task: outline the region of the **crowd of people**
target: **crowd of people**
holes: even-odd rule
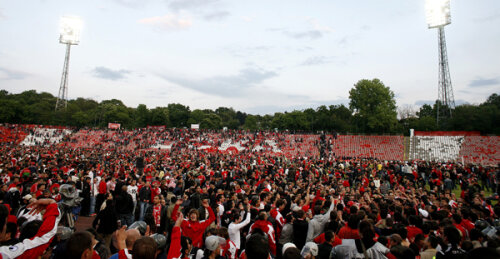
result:
[[[485,258],[500,258],[500,206],[497,202],[500,185],[500,172],[497,167],[432,161],[383,161],[373,158],[335,157],[330,147],[334,142],[323,137],[313,143],[319,151],[317,155],[291,157],[249,149],[232,153],[201,149],[189,145],[189,139],[202,139],[197,131],[168,129],[170,138],[176,138],[176,144],[167,149],[123,149],[103,146],[79,148],[57,145],[38,146],[0,145],[0,174],[2,181],[0,193],[0,226],[4,226],[0,238],[0,252],[1,258],[212,258],[317,258],[472,258],[479,255]],[[253,146],[264,133],[255,134],[255,138],[229,131],[221,133],[236,139],[248,138],[248,145]],[[92,217],[92,226],[76,232],[72,220],[78,221],[82,217]],[[304,142],[296,138],[297,148]],[[72,219],[63,218],[67,213]]]

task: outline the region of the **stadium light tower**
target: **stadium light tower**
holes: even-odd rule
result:
[[[71,16],[62,16],[60,22],[60,35],[59,42],[66,45],[66,52],[60,86],[57,100],[55,110],[65,109],[67,107],[68,95],[68,73],[69,65],[70,51],[71,45],[78,45],[80,40],[80,35],[83,23],[79,17]]]
[[[439,62],[439,76],[438,91],[437,118],[437,123],[439,123],[440,109],[443,109],[443,115],[451,117],[451,113],[455,106],[454,96],[453,91],[449,69],[444,27],[445,26],[451,23],[450,6],[450,0],[426,0],[425,4],[427,25],[429,29],[438,28]]]

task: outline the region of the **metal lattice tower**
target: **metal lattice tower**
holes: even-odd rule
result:
[[[59,92],[56,104],[56,111],[62,109],[66,109],[67,105],[68,97],[68,74],[69,66],[70,52],[71,44],[67,43],[66,46],[66,52],[61,81],[60,85]]]
[[[455,107],[454,95],[451,80],[449,69],[445,36],[444,26],[438,27],[439,53],[439,74],[438,97],[439,101],[437,105],[437,122],[439,123],[440,116],[448,117],[452,117],[452,111]]]

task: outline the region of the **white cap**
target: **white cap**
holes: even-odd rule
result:
[[[296,248],[296,245],[292,243],[289,242],[289,243],[284,244],[282,250],[282,252],[283,256],[285,252],[288,248],[292,248],[290,247]]]
[[[429,214],[426,210],[419,208],[418,210],[423,217],[426,218],[430,215]]]
[[[307,242],[304,246],[301,252],[301,255],[304,257],[309,253],[313,255],[313,256],[317,256],[319,251],[317,244],[313,242]]]
[[[213,235],[208,237],[205,239],[205,246],[208,250],[213,251],[215,251],[216,250],[218,246],[223,245],[227,242],[226,241],[224,238],[217,236]]]
[[[29,200],[33,197],[32,196],[31,194],[27,194],[22,198],[25,200]]]

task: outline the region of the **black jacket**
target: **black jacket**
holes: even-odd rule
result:
[[[151,191],[150,187],[142,187],[139,192],[139,201],[144,202],[142,201],[151,202]]]
[[[321,259],[328,259],[330,258],[330,254],[333,247],[332,245],[326,242],[323,243],[318,246],[319,253],[318,251],[318,258]]]
[[[160,219],[160,227],[155,231],[158,233],[163,234],[163,232],[168,232],[169,224],[170,226],[169,220],[167,216],[167,207],[163,206],[161,206]],[[146,211],[145,214],[145,221],[148,225],[153,226],[155,225],[153,213],[154,206],[149,206]]]
[[[116,212],[119,214],[131,214],[133,210],[134,206],[132,197],[131,196],[131,195],[126,192],[122,192],[117,196],[115,197],[116,207]]]
[[[299,250],[302,250],[303,246],[305,245],[307,236],[308,228],[308,222],[305,220],[295,220],[293,224],[293,242]]]
[[[98,233],[105,234],[112,234],[118,227],[117,223],[118,219],[117,215],[114,209],[115,208],[107,208],[107,206],[104,210],[100,211],[94,220],[92,224],[93,228],[97,230]],[[99,226],[96,228],[97,224]]]

